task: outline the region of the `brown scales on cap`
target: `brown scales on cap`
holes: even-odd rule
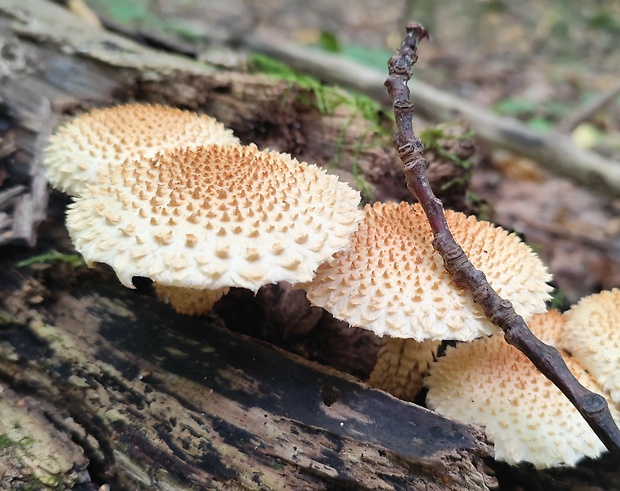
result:
[[[439,343],[427,342],[423,348],[414,343],[429,340],[469,340],[498,331],[467,291],[457,287],[444,269],[441,257],[433,250],[431,229],[420,206],[403,203],[376,203],[365,207],[365,218],[352,238],[350,251],[335,254],[333,259],[320,267],[314,280],[308,284],[299,286],[305,289],[311,302],[326,309],[336,317],[352,325],[372,330],[379,335],[406,339],[402,342],[386,340],[369,383],[410,399],[421,385],[421,375],[434,355]],[[551,288],[546,282],[551,278],[536,255],[518,237],[488,223],[458,212],[446,211],[446,218],[450,229],[474,265],[486,274],[489,282],[501,295],[512,301],[516,311],[526,318],[537,312],[544,312]]]
[[[122,283],[131,288],[133,276],[145,276],[162,285],[187,288],[215,290],[235,286],[256,290],[266,284],[282,281],[294,283],[311,280],[317,267],[335,252],[346,248],[361,216],[359,193],[318,167],[294,160],[289,155],[259,150],[254,146],[212,146],[164,152],[152,159],[128,160],[112,166],[71,205],[67,214],[67,226],[77,249],[88,263],[103,262],[113,267]]]
[[[566,313],[566,322],[561,342],[561,346],[572,354],[592,375],[602,386],[605,390],[610,392],[611,398],[615,403],[620,403],[620,288],[609,291],[605,291],[583,298]]]
[[[326,309],[336,317],[353,325],[373,330],[376,334],[413,339],[420,341],[428,339],[452,339],[465,341],[499,331],[485,316],[482,310],[465,290],[457,287],[443,268],[441,257],[434,250],[432,245],[433,235],[419,204],[375,203],[364,208],[365,218],[352,238],[350,251],[337,253],[332,260],[320,267],[314,280],[304,287],[311,302]],[[474,265],[485,273],[491,286],[503,296],[512,301],[518,313],[528,319],[534,312],[544,312],[551,288],[546,282],[551,278],[544,266],[530,248],[517,237],[487,222],[448,210],[445,215],[449,226],[457,240]]]
[[[524,354],[506,343],[502,336],[492,336],[448,348],[445,356],[440,358],[431,368],[425,383],[429,388],[426,400],[429,407],[448,417],[464,422],[483,425],[495,446],[495,458],[513,464],[526,461],[540,468],[562,465],[573,465],[584,456],[597,457],[606,448],[578,412],[560,390],[534,367]],[[533,316],[529,324],[531,330],[541,339],[552,344],[558,343],[565,318],[556,310]],[[580,382],[592,390],[600,392],[600,387],[577,361],[564,352],[563,357],[569,368]],[[617,420],[618,413],[612,407],[612,413]]]
[[[76,118],[61,127],[50,139],[50,144],[46,150],[44,162],[49,182],[54,187],[74,196],[80,195],[88,184],[96,182],[97,172],[114,163],[120,163],[126,159],[151,158],[158,152],[183,147],[194,147],[211,143],[232,144],[239,144],[238,140],[229,129],[212,117],[176,108],[158,105],[138,104],[130,104],[101,109],[97,109]]]

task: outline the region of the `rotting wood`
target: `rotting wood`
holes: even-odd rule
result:
[[[296,489],[346,486],[358,489],[484,489],[494,481],[478,469],[489,450],[479,430],[462,425],[368,387],[344,375],[246,337],[226,331],[216,317],[184,318],[154,299],[120,287],[115,280],[101,284],[79,281],[67,288],[43,283],[12,268],[10,259],[2,264],[0,283],[4,327],[0,331],[0,381],[18,394],[10,399],[28,396],[45,402],[49,425],[32,431],[32,439],[43,444],[49,432],[67,430],[66,420],[73,422],[73,440],[81,445],[91,461],[90,476],[121,489]]]
[[[416,108],[419,113],[433,121],[449,121],[459,118],[467,121],[479,137],[493,145],[532,159],[548,170],[571,178],[593,189],[602,191],[613,196],[620,196],[620,167],[617,162],[575,145],[569,137],[564,134],[565,128],[561,127],[547,134],[534,133],[524,123],[505,117],[501,117],[458,97],[415,79],[410,85],[411,92],[417,101]],[[220,26],[201,26],[175,18],[178,26],[182,25],[197,39],[201,39],[220,45],[242,46],[251,51],[262,53],[282,61],[302,73],[308,73],[323,81],[356,90],[386,105],[390,103],[382,87],[384,73],[341,55],[301,46],[288,39],[284,39],[276,33],[257,35],[247,28],[227,31]],[[186,52],[193,52],[200,58],[200,48],[188,48],[188,42],[171,33],[140,32],[135,32],[157,42],[163,37],[170,46],[178,46]],[[615,90],[611,89],[607,94],[601,96],[601,101],[593,103],[592,107],[603,105]],[[118,26],[123,32],[132,32],[128,28]],[[592,110],[584,107],[584,111]]]
[[[50,425],[45,412],[50,409],[46,403],[29,396],[15,392],[0,380],[0,489],[40,489],[45,486],[52,488],[63,487],[69,488],[75,484],[89,479],[86,469],[88,461],[82,448],[74,442],[64,428],[58,428]],[[8,353],[3,348],[3,356]]]

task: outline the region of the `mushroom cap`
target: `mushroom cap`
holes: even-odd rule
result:
[[[109,264],[125,286],[131,287],[133,276],[145,276],[160,284],[198,289],[213,289],[235,286],[256,290],[266,284],[282,281],[295,282],[310,280],[318,266],[334,253],[348,246],[350,234],[354,231],[363,213],[357,208],[361,194],[317,166],[298,161],[285,154],[258,150],[255,146],[212,145],[165,152],[152,159],[127,160],[99,174],[99,183],[90,186],[68,207],[67,227],[76,248],[88,263],[99,262]]]
[[[119,163],[128,158],[153,157],[157,152],[178,147],[205,145],[210,143],[239,144],[238,140],[229,129],[212,117],[176,108],[158,105],[140,104],[128,104],[101,109],[97,109],[79,116],[61,127],[50,138],[50,142],[45,152],[44,162],[48,181],[54,187],[74,196],[81,194],[87,183],[95,183],[98,170],[114,163]]]
[[[566,321],[561,341],[561,346],[572,354],[610,394],[613,402],[620,403],[620,289],[616,288],[588,296],[583,298],[566,313]]]
[[[595,457],[605,451],[604,445],[570,402],[521,352],[506,343],[502,336],[492,336],[447,348],[446,354],[433,365],[425,382],[429,389],[426,400],[427,406],[446,416],[462,422],[483,425],[495,446],[495,458],[512,464],[527,461],[540,468],[562,465],[573,465],[584,456]],[[564,318],[556,313],[534,315],[529,324],[533,332],[543,338],[553,338],[556,334],[547,332],[544,324],[554,324],[561,327]],[[563,357],[569,368],[580,382],[589,389],[600,393],[600,387],[576,360],[564,352]],[[611,407],[614,418],[618,420],[618,412]]]
[[[352,325],[372,330],[377,334],[423,341],[427,339],[451,339],[467,341],[499,330],[486,317],[481,307],[473,302],[472,296],[464,289],[457,287],[443,267],[443,259],[432,247],[433,235],[429,224],[419,204],[413,204],[375,203],[364,208],[365,218],[351,238],[350,250],[335,254],[333,259],[320,267],[312,283],[297,286],[305,289],[311,302],[326,309],[336,317]],[[551,288],[547,283],[551,277],[537,256],[517,236],[491,224],[447,209],[446,219],[453,234],[475,267],[485,273],[490,284],[501,296],[511,301],[517,313],[526,318],[537,312],[544,312]]]

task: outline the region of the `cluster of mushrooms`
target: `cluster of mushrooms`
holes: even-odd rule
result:
[[[443,268],[441,257],[433,250],[431,229],[420,206],[406,203],[376,203],[359,209],[360,193],[315,165],[297,161],[287,154],[242,145],[229,129],[209,116],[160,105],[130,104],[85,113],[64,125],[52,136],[44,159],[50,185],[73,196],[66,224],[75,247],[88,264],[104,262],[113,268],[122,284],[131,288],[133,276],[153,279],[156,294],[182,314],[203,315],[233,286],[257,291],[262,286],[284,281],[306,291],[308,299],[337,318],[380,335],[384,341],[368,383],[410,401],[424,384],[428,387],[427,405],[459,421],[484,425],[495,444],[495,457],[510,463],[528,461],[539,467],[571,465],[584,456],[597,457],[605,448],[571,404],[520,352],[509,346],[466,291],[456,286]],[[449,227],[475,267],[485,273],[491,286],[514,306],[541,339],[561,348],[576,376],[590,389],[601,392],[600,383],[614,403],[620,403],[620,338],[611,328],[620,323],[620,289],[585,299],[566,314],[545,310],[550,296],[550,275],[535,253],[514,234],[459,212],[446,211]],[[437,359],[437,350],[445,340],[462,341]],[[614,335],[613,348],[604,354],[597,351]]]

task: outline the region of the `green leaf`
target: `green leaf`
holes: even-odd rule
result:
[[[32,257],[28,259],[21,261],[15,265],[19,268],[26,267],[34,264],[47,263],[57,261],[69,263],[71,266],[76,267],[83,265],[84,262],[81,256],[74,254],[63,254],[56,251],[51,251],[46,253]]]
[[[533,130],[537,132],[544,133],[549,131],[553,129],[553,124],[547,119],[540,117],[534,117],[527,121],[527,125]]]
[[[494,108],[497,113],[510,116],[518,116],[520,115],[534,112],[538,105],[533,101],[525,99],[511,98],[510,99],[506,99],[498,103]]]
[[[319,46],[324,50],[330,52],[336,53],[341,52],[341,48],[340,43],[335,35],[329,32],[325,31],[321,31],[319,39]]]

